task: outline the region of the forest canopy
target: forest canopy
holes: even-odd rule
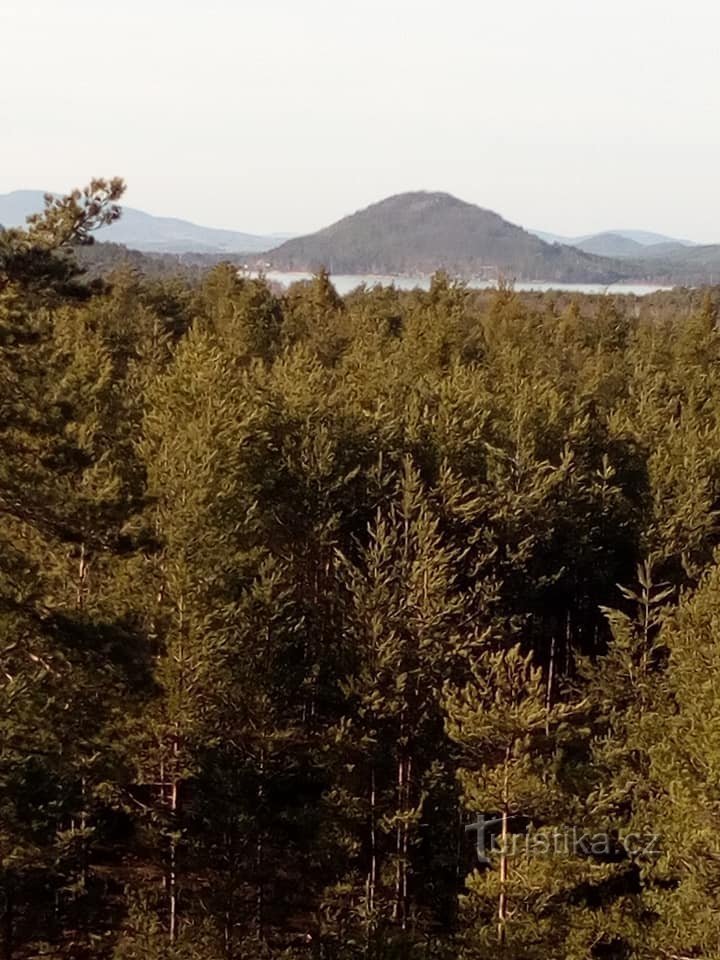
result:
[[[717,289],[673,291],[644,298],[475,291],[439,272],[428,291],[373,287],[340,298],[324,271],[282,293],[224,263],[192,280],[148,277],[130,266],[91,282],[76,263],[76,248],[117,215],[123,184],[115,179],[55,201],[26,229],[0,233],[0,954],[7,960],[234,960],[251,957],[645,960],[720,957],[720,633],[720,343]]]

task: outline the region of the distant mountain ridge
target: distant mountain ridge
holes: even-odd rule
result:
[[[204,227],[181,219],[155,216],[133,208],[123,206],[123,216],[118,222],[98,232],[98,239],[105,242],[116,243],[145,252],[177,254],[191,253],[226,254],[255,253],[271,249],[284,241],[288,235],[258,235],[229,230]],[[44,205],[44,191],[22,190],[0,196],[0,223],[6,227],[24,226],[28,215],[41,211]]]
[[[125,206],[121,220],[96,234],[105,252],[96,258],[95,269],[105,269],[119,260],[122,248],[137,258],[142,254],[157,258],[151,269],[171,269],[175,257],[181,270],[196,270],[225,259],[267,270],[306,271],[322,266],[337,274],[427,274],[442,268],[458,276],[556,283],[611,283],[626,282],[695,285],[720,282],[720,244],[695,244],[640,230],[611,231],[571,239],[524,229],[505,220],[498,214],[445,193],[419,191],[391,196],[312,234],[285,240],[281,235],[266,236],[204,227],[176,218],[158,217]],[[42,209],[44,192],[23,190],[0,196],[0,226],[23,226],[29,214]]]
[[[621,263],[585,252],[575,247],[548,243],[522,228],[510,223],[497,214],[461,200],[447,193],[421,191],[396,195],[369,206],[313,234],[291,239],[268,253],[267,260],[274,270],[306,270],[324,266],[332,273],[368,274],[377,273],[428,273],[441,267],[462,275],[503,274],[512,279],[570,282],[613,282],[623,279],[627,272]]]
[[[531,231],[546,242],[574,246],[589,253],[616,258],[633,258],[640,259],[657,256],[659,248],[675,251],[696,246],[693,242],[646,231],[625,229],[607,231],[575,237],[565,237],[541,231]]]

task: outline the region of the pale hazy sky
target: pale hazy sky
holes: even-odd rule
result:
[[[720,4],[715,0],[473,0],[79,0],[0,0],[0,193],[19,188],[69,189],[95,175],[123,175],[129,183],[127,203],[150,211],[253,232],[310,231],[390,194],[413,189],[446,190],[526,226],[570,235],[621,226],[650,229],[703,241],[720,241]]]

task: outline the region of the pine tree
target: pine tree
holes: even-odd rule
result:
[[[655,918],[643,956],[673,956],[714,957],[720,952],[720,924],[718,920],[718,892],[720,888],[720,860],[717,843],[717,819],[720,808],[719,775],[720,742],[718,738],[718,642],[716,626],[718,611],[718,566],[710,567],[697,590],[683,598],[676,612],[666,618],[655,644],[667,660],[667,672],[654,694],[658,703],[652,714],[645,716],[643,728],[649,761],[644,802],[639,812],[657,837],[655,845],[658,854],[645,874],[645,902]]]
[[[582,708],[582,703],[549,704],[544,671],[532,665],[532,655],[523,654],[518,646],[494,648],[489,644],[473,666],[473,679],[463,687],[445,686],[448,733],[463,751],[459,776],[465,809],[486,824],[487,834],[478,850],[484,869],[477,868],[469,875],[463,904],[466,926],[464,954],[471,957],[545,957],[549,955],[576,956],[566,941],[570,925],[568,918],[575,890],[586,877],[587,869],[576,848],[575,835],[567,818],[575,803],[564,782],[564,751],[572,737],[568,724]]]
[[[396,493],[387,510],[380,511],[370,529],[370,540],[355,562],[346,559],[349,609],[346,629],[353,654],[352,669],[343,687],[352,712],[341,721],[338,734],[352,762],[354,788],[362,791],[354,802],[367,831],[362,838],[363,915],[371,941],[390,921],[404,932],[415,932],[423,923],[422,913],[433,906],[424,903],[422,885],[433,882],[419,855],[440,866],[433,843],[452,842],[453,828],[442,823],[441,806],[454,798],[445,796],[446,781],[451,776],[444,762],[440,693],[443,679],[457,672],[474,641],[473,628],[462,629],[464,605],[456,584],[461,552],[446,545],[419,478],[409,459],[404,461],[398,480]],[[443,833],[432,838],[422,830],[429,810],[434,807],[434,828]],[[452,818],[453,805],[443,811]],[[452,872],[454,862],[444,866]]]

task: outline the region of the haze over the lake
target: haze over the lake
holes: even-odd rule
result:
[[[128,204],[153,212],[251,232],[309,232],[387,195],[411,189],[446,190],[523,225],[568,235],[632,226],[706,242],[720,241],[720,160],[719,5],[706,0],[606,0],[602,2],[511,0],[494,4],[449,0],[441,5],[423,0],[368,0],[340,4],[326,0],[266,0],[262,5],[213,0],[179,4],[164,0],[127,0],[122,6],[105,0],[3,0],[0,11],[3,152],[0,193],[21,188],[64,190],[97,176],[119,174],[129,181]]]

